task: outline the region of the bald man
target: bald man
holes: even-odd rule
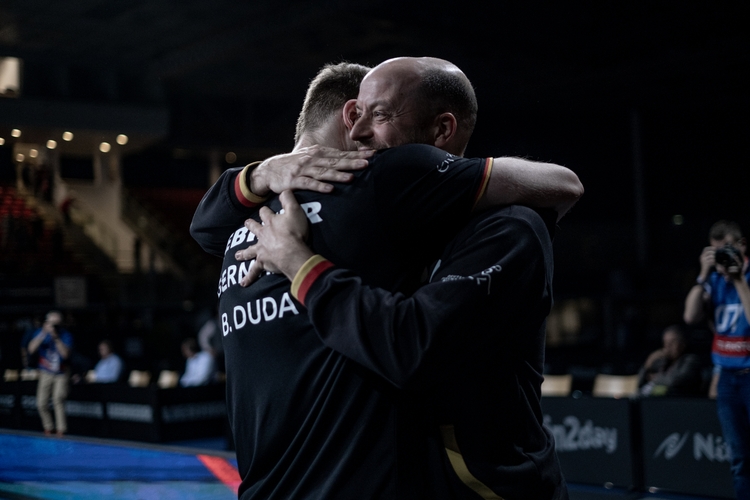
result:
[[[250,281],[264,269],[283,273],[292,282],[291,293],[305,308],[323,343],[389,381],[419,408],[420,428],[425,438],[428,498],[565,499],[568,495],[555,450],[554,439],[543,425],[540,396],[544,358],[545,321],[552,304],[553,259],[551,237],[558,214],[515,205],[476,213],[446,248],[430,272],[429,282],[410,296],[377,287],[364,273],[350,270],[334,256],[306,247],[308,220],[290,192],[281,195],[283,214],[261,209],[262,226],[251,219],[245,225],[259,240],[241,252],[241,258],[257,259],[246,279]],[[455,103],[469,100],[464,95],[440,96],[445,87],[461,88],[462,74],[443,80],[440,60],[400,58],[380,64],[363,79],[357,101],[347,103],[346,110],[352,126],[351,137],[366,147],[389,148],[411,141],[433,141],[457,155],[463,152],[469,134],[460,134],[473,122],[472,109]],[[449,65],[444,72],[455,73]]]

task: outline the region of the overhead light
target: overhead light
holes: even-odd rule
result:
[[[128,141],[128,136],[124,134],[119,134],[116,139],[117,144],[122,145],[126,145]]]
[[[46,147],[49,149],[55,149],[57,146],[57,142],[54,140],[48,140],[46,144]]]
[[[30,158],[37,158],[38,156],[38,151],[39,150],[31,148],[33,149],[30,149],[29,154]]]
[[[225,158],[226,163],[231,164],[235,163],[237,160],[237,155],[233,152],[230,152],[226,153]]]
[[[18,153],[16,156],[16,161],[20,163],[24,161],[25,160],[25,156],[21,153]]]
[[[21,130],[19,129],[15,129],[14,127],[11,132],[12,137],[17,138],[21,136]]]
[[[5,143],[5,139],[1,137],[0,138],[0,146],[4,145]]]
[[[108,153],[111,149],[111,145],[107,142],[102,142],[99,147],[99,150],[104,153]]]
[[[66,131],[62,134],[63,141],[68,141],[68,142],[72,140],[74,136],[72,132]]]
[[[674,225],[679,226],[683,224],[684,223],[684,219],[682,215],[681,215],[678,214],[673,216],[672,221]]]

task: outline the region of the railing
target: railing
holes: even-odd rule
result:
[[[120,267],[124,255],[118,239],[117,235],[101,221],[96,218],[93,210],[88,207],[82,202],[78,200],[70,206],[70,218],[72,222],[81,227],[85,235],[89,237],[108,257]]]
[[[177,275],[183,278],[212,279],[218,276],[218,271],[206,265],[206,256],[199,252],[197,246],[186,238],[176,233],[165,224],[149,209],[123,188],[122,197],[122,219],[149,245],[158,251],[160,256],[171,265]]]
[[[181,244],[170,229],[164,224],[149,210],[145,207],[123,187],[121,198],[122,202],[122,218],[153,250],[157,251],[160,256],[168,265],[169,269],[181,278],[186,277],[189,268],[184,258],[180,256]]]

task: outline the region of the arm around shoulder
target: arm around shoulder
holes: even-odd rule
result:
[[[206,252],[219,257],[223,256],[227,240],[232,233],[240,227],[248,217],[257,212],[258,203],[247,198],[250,189],[245,186],[245,178],[252,165],[241,168],[232,168],[224,172],[217,181],[207,192],[197,207],[190,226],[190,234]]]
[[[493,166],[488,185],[483,197],[479,201],[476,206],[477,210],[499,205],[519,204],[539,208],[552,208],[558,213],[558,220],[573,207],[583,194],[584,188],[577,175],[570,169],[553,163],[535,162],[519,158],[501,157],[493,159]]]

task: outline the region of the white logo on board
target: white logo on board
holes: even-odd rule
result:
[[[583,425],[577,417],[570,415],[565,417],[562,424],[553,424],[550,415],[544,415],[544,425],[550,429],[554,436],[557,452],[567,452],[585,450],[603,450],[608,454],[614,453],[618,446],[618,431],[615,427],[610,428],[595,426],[591,420],[586,420]]]
[[[731,450],[721,435],[703,434],[696,432],[693,435],[693,458],[697,461],[702,459],[706,459],[712,462],[729,462],[731,458]],[[666,460],[671,460],[677,456],[683,448],[689,437],[690,433],[689,431],[680,436],[678,432],[673,433],[666,437],[657,448],[653,455],[655,459],[662,454]]]
[[[679,433],[675,432],[668,436],[660,445],[654,453],[654,457],[656,457],[663,452],[666,459],[670,460],[677,455],[684,445],[690,433],[686,432],[681,438]]]

